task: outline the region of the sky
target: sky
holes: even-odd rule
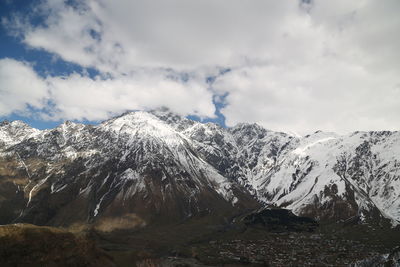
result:
[[[0,4],[0,120],[22,120],[39,129],[51,128],[66,120],[95,124],[129,110],[146,110],[165,107],[178,114],[202,121],[213,121],[229,127],[241,122],[256,123],[272,130],[304,134],[318,130],[346,133],[359,130],[400,130],[400,0],[327,1],[323,0],[148,0],[31,0],[2,0]]]

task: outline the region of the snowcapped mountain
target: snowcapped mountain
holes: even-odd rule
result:
[[[0,181],[3,189],[0,193],[0,211],[3,215],[2,223],[13,221],[31,222],[36,224],[67,225],[93,223],[102,229],[106,227],[124,228],[147,224],[153,221],[177,221],[203,214],[213,214],[235,212],[242,209],[259,207],[258,203],[245,188],[223,176],[199,155],[192,140],[169,124],[152,114],[144,112],[132,112],[107,121],[97,126],[89,126],[67,122],[52,130],[38,131],[16,125],[13,129],[1,128],[5,132],[18,132],[18,139],[4,138],[4,143],[0,148]]]
[[[10,146],[16,144],[20,142],[24,139],[27,138],[32,137],[40,133],[40,131],[36,129],[32,128],[28,125],[21,121],[15,121],[11,122],[7,121],[2,121],[4,122],[0,122],[0,145],[6,146]]]
[[[264,180],[262,186],[258,188],[259,197],[276,205],[292,209],[295,213],[315,217],[319,219],[344,219],[354,216],[359,216],[361,220],[368,218],[377,218],[381,216],[391,219],[396,224],[399,220],[399,195],[400,191],[398,158],[400,149],[400,134],[396,132],[359,132],[344,136],[331,133],[317,132],[301,139],[296,147],[279,159],[274,171],[270,175],[263,176]]]
[[[164,109],[147,112],[130,112],[94,126],[66,122],[54,129],[39,131],[21,122],[4,122],[0,125],[0,223],[21,222],[56,225],[93,224],[103,230],[122,229],[145,225],[157,221],[167,222],[183,220],[195,216],[229,214],[270,204],[291,209],[295,214],[311,216],[320,220],[344,220],[357,216],[362,220],[389,218],[394,224],[400,220],[400,132],[357,132],[343,136],[332,133],[318,132],[302,137],[267,130],[256,124],[242,124],[226,129],[215,124],[195,122]]]

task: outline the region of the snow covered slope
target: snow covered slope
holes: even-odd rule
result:
[[[10,146],[18,143],[25,139],[32,137],[40,133],[40,131],[36,129],[32,128],[23,122],[21,121],[12,121],[14,122],[2,121],[4,122],[0,122],[0,147],[3,146]]]
[[[269,131],[256,124],[240,124],[232,128],[224,129],[212,123],[204,124],[183,119],[179,121],[176,116],[167,111],[163,112],[157,111],[156,115],[166,120],[175,116],[174,122],[168,122],[190,139],[194,140],[197,151],[224,176],[244,186],[260,200],[270,204],[291,209],[297,214],[310,216],[322,220],[343,220],[356,216],[362,220],[388,218],[395,224],[400,220],[400,174],[399,170],[400,150],[400,132],[356,132],[349,135],[341,135],[319,131],[304,137],[299,137],[284,133]]]
[[[214,124],[196,122],[172,113],[167,108],[148,112],[130,112],[94,126],[66,122],[55,129],[40,131],[20,122],[4,122],[0,124],[0,212],[4,215],[1,222],[21,221],[39,224],[68,225],[79,223],[92,223],[101,227],[111,224],[113,228],[126,228],[145,225],[156,220],[166,221],[181,220],[195,216],[228,212],[234,213],[244,209],[259,207],[261,202],[291,209],[295,214],[311,216],[321,220],[344,220],[356,216],[363,220],[379,220],[386,217],[396,224],[400,219],[400,132],[358,132],[343,136],[332,133],[318,132],[302,137],[267,130],[256,124],[242,124],[226,129]]]
[[[100,227],[111,224],[112,218],[126,218],[126,221],[116,221],[113,228],[128,228],[145,225],[154,221],[178,221],[199,215],[235,212],[242,209],[259,207],[258,202],[246,189],[222,175],[211,165],[204,160],[196,150],[193,141],[164,121],[152,114],[145,112],[132,112],[107,121],[97,126],[88,126],[67,122],[52,130],[38,131],[33,135],[31,129],[25,129],[18,142],[13,139],[3,139],[5,144],[1,149],[0,156],[3,167],[0,171],[0,181],[7,190],[0,193],[0,209],[9,214],[3,218],[4,222],[13,221],[31,222],[36,224],[69,225],[76,223],[95,223]],[[11,132],[16,129],[5,129]],[[7,201],[1,202],[4,197]]]
[[[381,215],[391,219],[396,223],[400,218],[398,213],[399,207],[398,196],[400,189],[398,168],[396,164],[399,155],[396,151],[399,147],[400,141],[398,133],[355,133],[348,136],[341,136],[331,133],[317,132],[300,140],[299,145],[280,159],[275,171],[265,178],[264,186],[258,188],[259,196],[269,202],[292,209],[296,214],[310,215],[319,219],[344,219],[358,215],[361,219],[370,218],[378,219]],[[389,152],[382,147],[390,147]],[[392,140],[396,135],[397,141]]]

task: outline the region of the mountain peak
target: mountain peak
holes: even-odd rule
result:
[[[6,121],[8,122],[4,125],[8,125],[15,128],[22,128],[20,127],[27,128],[33,128],[26,123],[20,120],[16,120],[11,122]]]
[[[0,127],[2,127],[10,124],[10,121],[6,120],[4,120],[0,122]]]
[[[120,116],[113,118],[102,123],[101,125],[107,128],[114,130],[115,132],[119,132],[123,129],[128,127],[135,127],[138,125],[143,124],[141,125],[148,123],[146,124],[158,125],[162,124],[161,120],[152,114],[148,112],[142,111],[131,111],[133,112],[128,112],[123,114]]]
[[[129,143],[137,142],[139,140],[157,140],[158,143],[162,143],[175,148],[182,144],[183,140],[187,138],[184,136],[172,126],[163,120],[149,112],[142,111],[128,112],[122,116],[112,119],[101,124],[96,128],[107,131],[110,131],[120,137],[125,136],[129,136],[125,141]]]
[[[31,127],[27,124],[19,120],[15,120],[17,121],[8,122],[10,121],[5,121],[1,122],[0,127],[0,142],[2,142],[8,146],[15,144],[22,141],[24,139],[31,137],[40,133],[40,131],[36,129]]]

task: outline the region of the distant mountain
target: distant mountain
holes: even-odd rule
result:
[[[289,209],[297,215],[308,216],[320,220],[335,221],[355,218],[362,221],[387,219],[395,223],[400,222],[400,132],[356,132],[349,135],[339,135],[332,133],[318,132],[302,137],[267,130],[256,124],[240,124],[232,128],[223,128],[216,124],[196,122],[172,113],[167,108],[148,112],[130,112],[94,126],[66,122],[54,129],[39,131],[19,121],[0,123],[0,223],[25,222],[43,225],[65,226],[91,224],[105,231],[138,227],[153,223],[181,221],[195,216],[233,214],[267,205],[272,205]]]

